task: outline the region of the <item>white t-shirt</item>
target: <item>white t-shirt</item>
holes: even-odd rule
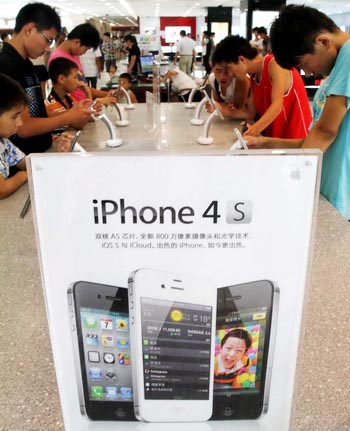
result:
[[[177,42],[177,50],[180,54],[181,55],[188,55],[193,56],[193,50],[195,50],[196,44],[193,39],[187,37],[183,37],[180,41]]]
[[[95,51],[92,47],[84,54],[79,57],[83,68],[84,74],[87,77],[96,77],[98,74],[98,70],[96,62],[96,58],[102,56],[99,46]]]
[[[180,70],[176,70],[177,73],[172,77],[172,87],[176,93],[182,92],[183,90],[188,89],[192,89],[196,87],[196,84],[187,74]]]
[[[224,102],[229,103],[234,103],[234,93],[236,81],[236,78],[233,78],[226,90],[226,94],[224,95],[222,94],[220,85],[218,82],[218,92],[219,100],[221,96],[221,98]],[[216,91],[215,84],[215,77],[214,73],[211,73],[209,77],[209,83],[211,87],[214,91]]]

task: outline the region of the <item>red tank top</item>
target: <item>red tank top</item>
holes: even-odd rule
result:
[[[309,126],[312,120],[312,116],[306,91],[302,80],[297,70],[294,68],[290,71],[292,75],[292,84],[288,92],[283,98],[283,107],[280,113],[275,119],[263,132],[265,136],[281,138],[303,138],[307,136]],[[269,74],[268,68],[270,61],[274,58],[271,54],[264,57],[263,66],[260,83],[257,83],[251,76],[251,88],[253,92],[253,96],[256,109],[260,117],[263,115],[271,104],[272,85]]]

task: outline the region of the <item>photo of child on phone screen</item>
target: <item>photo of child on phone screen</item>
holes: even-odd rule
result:
[[[257,357],[259,341],[260,325],[255,325],[254,327],[246,328],[238,327],[227,330],[221,330],[217,331],[215,351],[214,376],[214,389],[225,388],[232,388],[236,389],[247,388],[255,388],[257,365]]]

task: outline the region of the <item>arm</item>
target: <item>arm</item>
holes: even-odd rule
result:
[[[193,56],[193,64],[195,67],[196,61],[196,52],[194,48],[193,50],[193,54],[192,52]]]
[[[129,95],[132,103],[138,103],[138,102],[134,93],[130,90],[128,90]]]
[[[250,87],[250,82],[248,78],[244,78],[243,80],[236,80],[236,83],[234,91],[234,106],[239,109],[244,107],[247,101]]]
[[[135,64],[136,60],[136,55],[132,55],[130,59],[130,62],[128,68],[127,73],[131,74],[131,72]]]
[[[90,117],[90,112],[84,105],[83,101],[81,101],[65,112],[59,115],[46,118],[34,118],[30,116],[28,108],[24,108],[22,115],[23,123],[18,130],[18,135],[22,138],[26,138],[51,132],[53,130],[57,128],[61,128],[67,125],[71,125],[73,127],[79,127],[82,120],[88,120]]]
[[[0,200],[12,194],[24,184],[27,182],[27,173],[25,169],[26,168],[25,163],[25,158],[19,162],[16,166],[22,170],[11,177],[6,179],[0,174]]]
[[[180,57],[180,52],[177,50],[174,57],[174,65],[176,65],[176,62],[179,55]]]
[[[248,129],[245,133],[245,135],[256,136],[274,121],[281,111],[283,106],[283,99],[285,91],[286,84],[290,78],[290,71],[283,69],[277,64],[275,60],[271,60],[269,67],[269,73],[272,83],[271,104],[265,112],[257,122],[251,126],[248,126]]]
[[[326,151],[336,138],[342,121],[347,111],[347,100],[345,96],[329,96],[326,101],[324,109],[321,117],[315,124],[306,138],[302,139],[285,139],[262,137],[245,137],[247,144],[255,148],[317,148],[324,152]]]

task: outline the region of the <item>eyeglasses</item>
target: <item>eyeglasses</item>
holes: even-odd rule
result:
[[[55,40],[55,39],[50,38],[50,37],[43,32],[37,30],[38,33],[42,35],[45,39],[49,46],[51,46]]]

